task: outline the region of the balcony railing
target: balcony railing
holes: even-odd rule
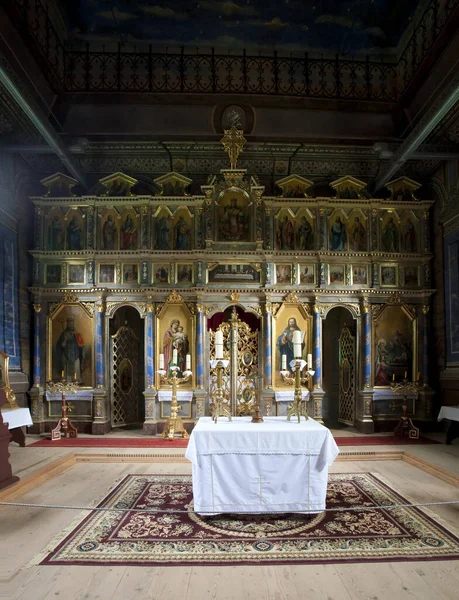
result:
[[[337,56],[333,58],[313,57],[309,55],[284,57],[275,52],[272,56],[252,55],[222,55],[214,52],[189,54],[182,49],[177,53],[153,53],[151,46],[144,50],[126,50],[119,45],[117,51],[93,51],[88,45],[85,50],[75,50],[67,48],[54,27],[45,0],[12,0],[21,12],[23,25],[38,45],[52,73],[67,93],[102,92],[233,94],[255,94],[317,98],[396,102],[401,97],[437,38],[443,30],[459,0],[432,0],[423,13],[398,61],[385,62],[367,58],[358,60]]]

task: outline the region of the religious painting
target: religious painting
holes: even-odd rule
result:
[[[46,266],[46,284],[60,284],[62,275],[62,266],[59,264],[51,264]]]
[[[364,220],[361,214],[357,215],[354,214],[350,217],[349,222],[349,250],[356,252],[361,252],[366,251],[367,247],[367,234]]]
[[[93,386],[93,374],[94,370],[93,359],[94,329],[93,317],[80,303],[66,304],[58,306],[48,319],[48,344],[47,367],[47,379],[56,381],[64,378],[68,380],[77,380],[81,387],[89,388]]]
[[[392,181],[387,183],[386,186],[391,192],[391,200],[399,202],[404,202],[416,200],[414,193],[422,186],[419,183],[407,177],[403,176]]]
[[[276,220],[276,230],[275,234],[276,238],[276,248],[279,250],[295,250],[295,236],[294,232],[295,224],[295,220],[288,211],[280,211]]]
[[[66,235],[66,250],[80,250],[84,249],[84,222],[80,212],[75,210],[70,212],[67,216]]]
[[[215,264],[213,265],[209,265],[208,276],[208,283],[260,283],[260,279],[261,269],[249,264]]]
[[[157,317],[157,324],[156,329],[158,333],[156,341],[156,371],[163,367],[166,373],[161,379],[159,387],[163,389],[171,386],[170,380],[172,373],[171,368],[175,356],[176,364],[179,368],[177,372],[179,383],[181,389],[190,389],[194,388],[195,340],[194,319],[187,307],[178,294],[172,293],[163,305]],[[192,376],[186,376],[186,358],[190,354]]]
[[[123,250],[134,250],[138,248],[138,219],[135,211],[129,210],[124,213],[121,218],[120,239],[120,248]]]
[[[314,249],[314,231],[312,221],[308,217],[303,214],[296,219],[296,249],[303,251],[310,251]]]
[[[290,365],[291,361],[295,358],[294,354],[293,335],[294,331],[299,331],[304,332],[301,348],[303,360],[307,361],[307,355],[312,353],[312,335],[311,318],[303,304],[296,302],[291,303],[284,302],[273,320],[273,353],[274,362],[273,369],[273,382],[276,388],[290,388],[293,392],[294,370]]]
[[[445,272],[446,326],[446,340],[447,362],[459,363],[459,321],[458,317],[459,311],[459,232],[455,231],[444,238]]]
[[[288,264],[279,264],[275,266],[276,284],[292,284],[292,265]]]
[[[192,233],[192,224],[191,217],[188,212],[184,213],[183,211],[178,214],[174,215],[173,234],[172,246],[174,250],[188,250],[192,248],[192,243],[191,239]]]
[[[177,264],[177,283],[182,284],[193,283],[193,263],[185,263],[183,264]]]
[[[63,250],[65,245],[65,221],[61,210],[57,209],[52,209],[47,220],[47,250],[54,251]]]
[[[419,268],[416,266],[407,266],[403,268],[404,280],[404,287],[419,287]]]
[[[123,283],[138,283],[139,279],[139,273],[138,264],[128,263],[124,263],[122,269],[123,279]]]
[[[368,271],[366,265],[352,265],[352,285],[368,285]]]
[[[330,264],[328,270],[329,278],[329,282],[328,280],[329,285],[344,285],[345,281],[345,269],[344,265],[340,265]]]
[[[153,246],[155,250],[170,250],[172,246],[171,242],[172,240],[172,216],[168,210],[162,209],[155,214],[154,225],[154,242]]]
[[[169,283],[170,271],[170,265],[165,263],[158,264],[154,264],[152,272],[153,279],[153,283],[165,284]]]
[[[299,280],[301,285],[315,285],[315,265],[299,265]]]
[[[415,226],[412,220],[409,218],[403,223],[402,230],[402,234],[401,238],[402,244],[402,251],[409,253],[416,252],[418,247],[417,240],[417,235]]]
[[[398,266],[391,264],[382,264],[380,267],[380,278],[381,286],[393,287],[398,285]]]
[[[313,184],[313,182],[298,175],[292,174],[277,181],[276,185],[281,191],[281,196],[284,198],[303,198],[307,197],[307,191]]]
[[[115,264],[99,264],[99,283],[115,283]]]
[[[336,251],[346,251],[348,247],[348,237],[347,226],[344,217],[340,210],[340,214],[336,214],[331,218],[330,233],[330,249]]]
[[[417,377],[416,362],[417,352],[416,343],[417,321],[414,314],[404,304],[394,305],[386,304],[379,311],[375,311],[373,322],[374,382],[375,387],[388,387],[392,381],[400,381],[406,375],[409,380]]]
[[[400,252],[400,240],[399,221],[396,213],[392,212],[386,214],[382,221],[381,236],[381,249],[385,252]]]
[[[240,190],[228,190],[221,195],[218,201],[217,216],[217,237],[218,241],[229,242],[244,242],[251,241],[251,222],[249,208],[249,199],[245,193]]]
[[[192,180],[179,173],[172,171],[155,179],[154,181],[159,187],[163,196],[184,196],[188,194],[188,190]]]
[[[110,209],[103,212],[101,219],[101,249],[106,250],[119,250],[119,215],[114,209]]]
[[[69,264],[67,269],[68,277],[68,284],[85,284],[85,268],[84,264]]]
[[[0,223],[0,343],[3,349],[9,355],[9,363],[11,368],[19,368],[21,365],[21,346],[19,342],[19,333],[20,329],[18,320],[19,316],[18,292],[19,286],[19,272],[17,245],[17,234],[5,226]]]

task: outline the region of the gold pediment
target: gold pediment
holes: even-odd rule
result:
[[[390,199],[394,201],[407,201],[416,200],[418,199],[414,196],[414,192],[421,187],[421,184],[407,177],[403,176],[391,181],[387,183],[385,187],[390,190],[391,194]]]
[[[313,182],[305,178],[298,175],[292,174],[277,181],[276,184],[281,190],[281,196],[284,197],[297,198],[308,197],[307,190],[313,186]]]
[[[192,182],[192,179],[173,171],[154,179],[154,182],[160,187],[160,195],[167,196],[183,196],[188,194],[188,188]]]
[[[102,195],[106,196],[127,197],[131,197],[136,195],[132,193],[131,188],[138,183],[138,180],[120,172],[117,172],[99,180],[99,183],[105,187],[106,191]]]
[[[330,187],[336,190],[337,194],[336,198],[341,199],[357,199],[364,198],[367,196],[364,191],[365,186],[366,188],[366,183],[354,177],[350,176],[344,176],[330,183]]]
[[[39,181],[47,190],[45,196],[50,197],[72,197],[76,195],[72,192],[72,188],[78,184],[77,180],[60,172],[56,173]]]

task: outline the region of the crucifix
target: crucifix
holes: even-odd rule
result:
[[[230,161],[230,168],[235,171],[237,167],[237,160],[239,155],[243,149],[244,145],[246,144],[246,140],[243,136],[243,130],[237,129],[234,125],[228,130],[224,130],[224,136],[220,139],[223,145],[225,150],[228,154]]]

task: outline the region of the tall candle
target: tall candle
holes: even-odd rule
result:
[[[420,372],[418,372],[417,377],[417,381],[419,381],[420,377]]]
[[[64,370],[62,370],[61,375],[62,378],[64,378]]]
[[[309,353],[307,356],[307,365],[309,369],[312,369],[313,364],[312,363],[312,354]]]
[[[215,332],[215,356],[216,360],[223,359],[223,333],[220,329]]]
[[[301,350],[301,340],[302,336],[301,335],[301,331],[295,330],[293,333],[294,356],[297,360],[297,358],[301,358],[302,353]]]
[[[172,364],[175,366],[177,365],[177,349],[174,349],[173,352]]]
[[[187,354],[186,357],[186,369],[187,371],[191,371],[191,358],[190,354]]]
[[[285,371],[287,370],[287,358],[286,354],[283,354],[282,357],[282,370]]]
[[[405,380],[407,377],[407,373],[405,370],[404,376]]]
[[[393,373],[392,380],[395,381],[395,373]]]
[[[73,377],[74,381],[76,381],[77,377],[76,378],[76,373],[75,371]]]
[[[159,357],[159,364],[160,370],[164,370],[164,354],[160,354]]]

